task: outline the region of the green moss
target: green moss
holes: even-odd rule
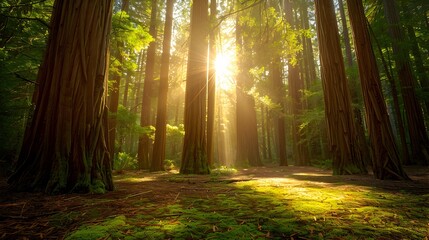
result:
[[[91,225],[87,226],[83,226],[69,235],[65,239],[69,240],[76,239],[83,240],[87,239],[90,240],[95,239],[104,238],[109,236],[113,238],[120,238],[124,236],[119,230],[127,226],[125,220],[126,220],[125,216],[119,216],[112,219],[106,221],[100,224]]]
[[[428,233],[427,226],[428,212],[428,196],[383,192],[378,189],[342,184],[316,184],[309,181],[300,181],[284,178],[273,178],[229,183],[221,182],[199,181],[211,189],[207,198],[199,198],[184,196],[173,202],[154,203],[147,200],[131,199],[130,206],[138,206],[139,214],[128,217],[111,219],[99,224],[83,227],[74,233],[75,239],[87,236],[104,238],[137,239],[200,239],[204,238],[223,239],[291,239],[354,239],[423,239]],[[170,175],[162,178],[185,182],[202,180],[202,176],[188,175]],[[56,222],[68,221],[64,215]],[[70,222],[77,216],[71,215]]]
[[[52,225],[58,227],[59,227],[71,224],[72,223],[78,219],[81,215],[79,212],[71,211],[72,212],[62,213],[62,212],[51,216],[49,220],[51,226]]]
[[[102,194],[106,192],[106,188],[104,183],[100,180],[96,179],[98,180],[94,180],[90,186],[90,191],[91,193]]]

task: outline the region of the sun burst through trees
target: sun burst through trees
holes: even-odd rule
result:
[[[235,82],[234,77],[236,70],[236,66],[235,55],[234,51],[228,48],[221,52],[218,52],[215,62],[216,76],[216,84],[220,89],[224,91],[228,91],[232,90],[235,86]]]

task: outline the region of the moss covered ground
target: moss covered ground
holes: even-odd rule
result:
[[[235,171],[229,169],[218,171],[209,176],[181,175],[174,172],[162,173],[128,172],[115,176],[116,191],[101,195],[75,195],[47,196],[39,194],[14,194],[1,203],[0,238],[9,239],[26,237],[31,238],[100,239],[429,239],[429,189],[427,175],[420,175],[415,182],[378,181],[369,176],[330,176],[330,172],[314,168],[287,167],[277,168],[258,168]],[[4,211],[8,205],[10,211]]]

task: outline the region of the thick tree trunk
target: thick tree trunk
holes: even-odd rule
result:
[[[213,158],[214,156],[213,151],[214,143],[213,145],[214,139],[214,123],[215,117],[216,83],[216,71],[215,67],[216,53],[215,29],[216,25],[216,0],[210,0],[210,22],[209,45],[209,66],[208,89],[208,93],[207,132],[207,154],[208,162],[210,166],[213,164]]]
[[[160,81],[157,112],[156,125],[155,139],[153,148],[153,152],[152,161],[150,169],[152,171],[163,171],[164,169],[165,152],[166,142],[167,107],[168,85],[169,68],[170,62],[170,51],[172,31],[173,13],[174,0],[167,0],[166,17],[164,31],[163,48],[163,52],[161,58],[161,66]]]
[[[366,18],[362,1],[358,0],[347,0],[349,16],[352,27],[355,45],[355,49],[357,57],[361,82],[362,91],[364,98],[367,125],[371,144],[371,149],[374,175],[378,179],[409,179],[403,170],[396,145],[382,92],[381,83],[374,54],[372,48],[370,36],[368,31]]]
[[[412,72],[408,51],[403,48],[404,37],[400,26],[399,15],[396,8],[395,1],[391,0],[383,0],[385,11],[385,15],[389,25],[389,31],[392,38],[392,46],[396,63],[396,67],[401,85],[401,89],[408,125],[409,134],[411,142],[412,155],[412,159],[423,165],[429,165],[429,139],[426,131],[424,131],[425,128],[422,109],[417,99],[415,91],[415,81]]]
[[[356,131],[351,103],[350,91],[347,82],[344,66],[343,58],[341,52],[338,29],[332,0],[315,0],[316,13],[317,33],[319,41],[322,81],[325,103],[325,112],[327,119],[328,129],[328,133],[333,160],[333,166],[334,174],[344,174],[367,173],[359,146],[358,137]]]
[[[142,104],[140,124],[141,127],[149,127],[151,120],[151,104],[152,88],[154,76],[155,60],[156,54],[157,22],[157,0],[152,0],[151,13],[151,20],[149,32],[155,40],[149,44],[147,52],[147,57],[145,71],[145,76],[143,90]],[[138,154],[138,161],[139,169],[149,169],[150,167],[149,157],[150,153],[150,145],[151,141],[148,135],[142,135],[139,137]]]
[[[39,88],[34,115],[29,123],[29,129],[26,133],[20,154],[16,171],[9,180],[12,189],[20,191],[41,191],[49,193],[86,192],[103,192],[107,190],[113,190],[110,155],[108,149],[107,109],[106,105],[108,62],[108,39],[110,28],[112,6],[110,0],[96,0],[92,1],[72,0],[57,0],[54,5],[47,51],[38,75]]]
[[[186,174],[208,174],[210,171],[207,159],[206,127],[207,75],[208,25],[209,27],[208,14],[208,0],[194,0],[192,4],[190,38],[190,44],[188,58],[185,105],[185,120],[184,122],[185,132],[180,172]]]

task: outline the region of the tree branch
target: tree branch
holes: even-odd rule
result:
[[[27,82],[32,83],[36,85],[38,85],[38,83],[32,80],[26,79],[28,78],[23,77],[17,73],[16,72],[14,73],[15,77],[16,77]]]
[[[25,20],[34,20],[40,23],[45,26],[49,29],[50,29],[50,28],[49,24],[42,20],[43,19],[38,18],[22,17],[13,16],[9,15],[1,14],[0,15],[8,18],[20,19]]]

